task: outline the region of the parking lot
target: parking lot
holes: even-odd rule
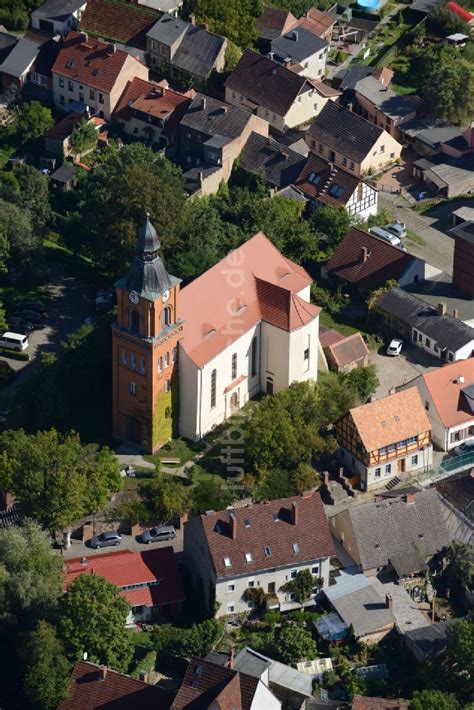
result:
[[[386,397],[389,393],[390,388],[394,387],[398,387],[410,381],[420,374],[433,369],[439,366],[439,362],[427,354],[417,348],[409,346],[405,346],[400,355],[396,357],[386,356],[386,347],[382,346],[378,351],[371,351],[369,355],[370,363],[375,365],[380,384],[375,394],[377,398]]]
[[[80,541],[76,540],[71,540],[71,546],[68,550],[60,549],[55,549],[56,553],[67,559],[85,556],[89,557],[99,554],[105,554],[122,550],[139,551],[143,551],[163,547],[167,547],[172,546],[176,554],[182,553],[183,549],[183,528],[176,530],[176,536],[174,540],[163,541],[146,544],[139,542],[138,537],[130,535],[122,534],[122,541],[120,545],[116,547],[107,547],[98,549],[94,549]]]

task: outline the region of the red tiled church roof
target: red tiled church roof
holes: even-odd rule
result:
[[[95,574],[103,577],[113,584],[120,588],[136,584],[159,581],[158,585],[122,591],[122,595],[134,606],[140,605],[153,606],[183,601],[185,597],[177,567],[173,547],[166,547],[139,552],[133,552],[128,550],[99,554],[89,557],[71,559],[65,562],[65,572],[63,586],[65,591],[80,574]]]
[[[180,300],[181,314],[186,325],[182,342],[185,351],[198,366],[202,366],[261,320],[288,331],[297,329],[308,323],[318,315],[320,308],[301,299],[299,293],[313,282],[304,269],[282,255],[263,233],[259,232],[181,291]],[[236,288],[236,278],[240,285]]]
[[[231,533],[230,510],[201,515],[200,519],[216,572],[218,577],[231,577],[241,574],[249,575],[261,570],[291,564],[299,564],[334,555],[332,539],[320,495],[318,492],[312,494],[281,499],[242,508],[236,508],[232,512],[235,517],[235,538]],[[225,565],[224,558],[230,558],[230,566]],[[270,547],[270,556],[265,553],[265,546]],[[251,561],[246,561],[246,552],[251,554]]]

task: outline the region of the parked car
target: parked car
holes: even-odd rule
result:
[[[459,456],[465,454],[474,453],[474,438],[465,441],[455,448],[454,451],[455,455]]]
[[[398,236],[396,236],[390,232],[387,231],[383,228],[376,226],[369,228],[369,233],[382,239],[388,242],[393,246],[397,247],[405,251],[406,247],[405,246]]]
[[[148,544],[162,540],[173,540],[176,536],[176,531],[172,525],[165,526],[155,527],[147,531],[144,531],[140,537],[140,541],[144,543]]]
[[[122,536],[118,532],[114,531],[108,531],[100,534],[91,538],[89,545],[94,549],[110,546],[119,546],[122,540]]]
[[[392,356],[397,356],[400,354],[403,347],[403,340],[399,339],[392,339],[387,349],[387,355]]]
[[[396,220],[390,224],[384,225],[383,229],[389,232],[400,239],[406,236],[407,232],[406,224],[398,220]]]

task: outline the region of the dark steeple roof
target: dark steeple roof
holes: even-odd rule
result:
[[[154,227],[147,214],[146,221],[138,231],[138,236],[135,256],[128,275],[118,281],[115,286],[123,289],[136,292],[141,296],[150,300],[154,300],[178,284],[180,280],[167,272],[164,262],[160,254],[161,245]]]

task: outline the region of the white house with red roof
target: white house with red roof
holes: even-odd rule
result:
[[[310,286],[312,279],[303,268],[283,256],[263,233],[259,232],[182,290],[180,296],[180,314],[184,323],[183,334],[179,347],[180,411],[179,428],[181,435],[192,440],[198,440],[238,410],[251,398],[261,392],[273,394],[287,387],[294,381],[317,380],[317,368],[319,319],[320,308],[310,303]]]
[[[72,582],[82,574],[86,574],[102,576],[120,589],[121,594],[132,605],[126,624],[131,625],[152,620],[163,621],[175,618],[180,604],[185,598],[181,579],[172,546],[137,552],[125,550],[66,560],[63,569],[63,591],[67,591]]]
[[[474,439],[474,357],[448,364],[418,376],[398,389],[402,390],[417,387],[432,426],[432,439],[434,444],[444,451],[448,451],[454,448],[467,439]]]
[[[117,48],[115,44],[109,44],[93,38],[84,33],[71,32],[63,43],[52,69],[54,104],[59,110],[70,111],[88,107],[93,114],[97,113],[107,120],[109,120],[128,82],[136,78],[148,80],[149,70],[139,60],[126,52]]]
[[[253,602],[245,598],[245,590],[261,587],[267,598],[267,607],[286,611],[301,607],[291,592],[284,591],[282,587],[302,570],[309,570],[314,579],[314,593],[305,604],[312,604],[321,587],[329,584],[330,558],[335,554],[331,535],[319,492],[316,492],[218,512],[210,512],[193,518],[184,525],[184,554],[186,565],[194,584],[203,590],[203,602],[211,611],[215,600],[218,604],[217,617],[247,612],[251,610]]]

